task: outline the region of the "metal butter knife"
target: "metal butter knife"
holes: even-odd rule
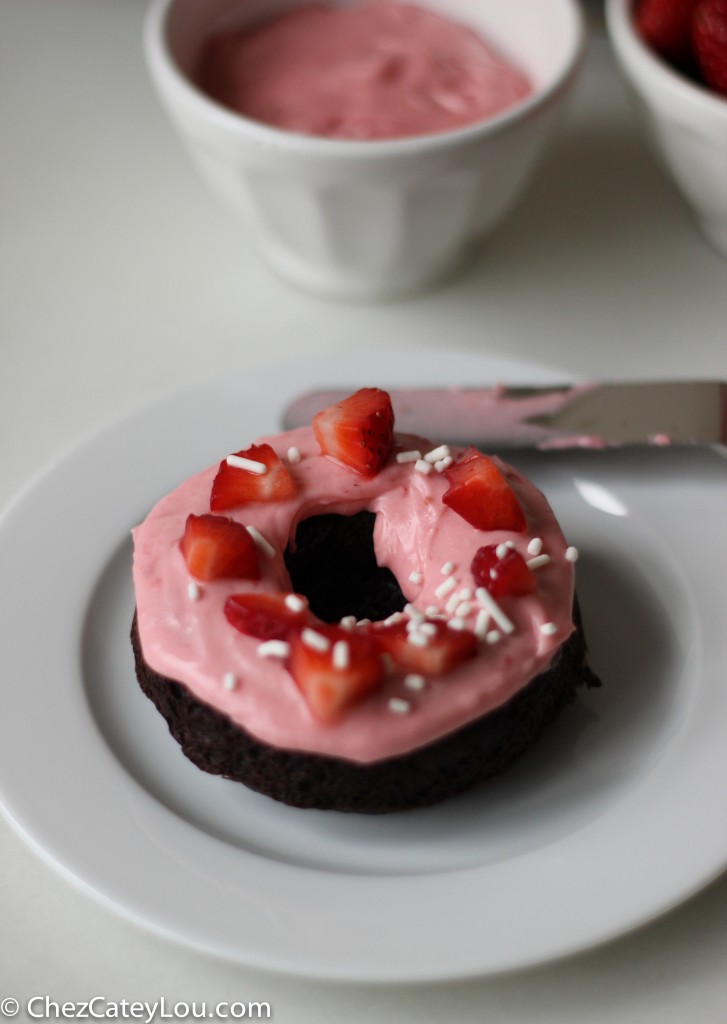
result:
[[[471,443],[496,448],[558,448],[579,447],[602,448],[614,446],[654,444],[659,445],[680,444],[725,445],[727,441],[727,383],[716,381],[657,381],[530,387],[499,386],[486,388],[390,389],[397,431],[444,439],[459,444]],[[354,388],[304,393],[285,409],[283,421],[286,430],[310,423],[316,412],[345,398]]]

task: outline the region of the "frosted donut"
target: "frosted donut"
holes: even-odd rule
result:
[[[520,472],[493,457],[487,460],[510,490],[523,519],[517,528],[477,528],[447,502],[454,468],[474,455],[395,433],[376,474],[364,476],[322,450],[320,432],[308,427],[259,440],[249,452],[273,451],[291,484],[276,500],[250,501],[224,510],[224,518],[243,526],[256,545],[257,569],[245,578],[194,578],[181,543],[190,517],[209,516],[211,496],[222,472],[256,473],[235,456],[194,476],[160,501],[133,532],[136,608],[133,635],[138,681],[164,715],[186,754],[200,766],[294,805],[365,811],[391,810],[431,803],[496,773],[532,743],[580,685],[593,685],[574,597],[574,549],[570,548],[544,496]],[[295,646],[329,643],[332,671],[349,672],[359,636],[375,646],[381,678],[332,718],[320,718],[291,667]],[[279,595],[292,613],[291,635],[273,641],[241,632],[230,620],[230,601],[241,595]],[[514,551],[534,583],[522,593],[493,597],[474,559],[484,548],[496,565]],[[464,638],[463,658],[443,672],[430,671],[439,638]]]

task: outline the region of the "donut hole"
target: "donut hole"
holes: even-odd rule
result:
[[[294,544],[286,550],[284,557],[293,590],[307,598],[312,612],[325,622],[336,623],[344,616],[351,615],[376,621],[404,608],[406,601],[396,578],[390,570],[377,564],[373,540],[375,514],[365,510],[349,516],[328,513],[311,517],[300,522],[297,527]]]

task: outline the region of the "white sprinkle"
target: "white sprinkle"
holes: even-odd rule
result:
[[[328,651],[331,645],[329,639],[321,634],[309,628],[304,628],[301,633],[302,642],[309,648],[320,652],[324,652]]]
[[[426,647],[429,642],[429,637],[420,631],[413,631],[408,634],[407,642],[413,646],[420,647]]]
[[[546,622],[541,624],[540,628],[540,632],[544,635],[548,636],[553,635],[557,632],[557,625],[553,622]]]
[[[449,614],[455,612],[458,606],[463,603],[469,601],[472,597],[472,592],[470,588],[463,588],[455,593],[453,593],[445,607],[445,611]]]
[[[472,613],[472,606],[471,602],[467,601],[462,601],[455,610],[455,615],[459,618],[465,618]]]
[[[350,661],[350,650],[348,642],[342,640],[336,642],[333,647],[332,656],[333,665],[336,669],[343,670],[349,667]]]
[[[485,588],[478,588],[476,592],[476,598],[488,611],[503,632],[508,633],[513,632],[514,628],[513,624]]]
[[[400,621],[404,616],[401,611],[394,612],[383,621],[383,625],[391,625],[396,623]]]
[[[191,580],[188,584],[187,589],[188,597],[193,601],[197,601],[201,598],[202,593],[201,589],[198,584]]]
[[[410,712],[410,702],[404,699],[394,697],[389,700],[388,705],[390,711],[401,714]]]
[[[443,444],[424,455],[424,460],[430,464],[434,464],[444,459],[450,455],[450,450],[448,446]]]
[[[486,632],[491,618],[490,613],[485,609],[481,609],[478,613],[474,629],[476,636],[481,639],[485,639]]]
[[[359,620],[358,620],[356,624],[357,626],[361,627],[365,627],[371,624],[371,622],[370,618],[363,618]]]
[[[502,543],[497,546],[496,551],[496,555],[499,560],[505,557],[510,549],[506,543]]]
[[[427,462],[422,459],[420,459],[415,462],[414,466],[414,470],[425,475],[429,475],[432,471],[433,468],[431,464]]]
[[[448,561],[441,566],[440,573],[445,576],[450,576],[454,572],[455,568],[455,563]]]
[[[434,605],[431,605],[426,608],[425,613],[427,617],[432,617],[440,615],[440,610],[438,606]]]
[[[426,681],[424,676],[416,674],[409,674],[404,677],[404,685],[409,689],[415,691],[420,691],[424,689],[426,684]]]
[[[305,600],[295,594],[289,594],[285,596],[284,602],[288,609],[296,613],[303,611],[306,606]]]
[[[264,463],[236,455],[229,455],[226,460],[227,464],[234,468],[242,469],[257,475],[262,475],[268,472],[268,468]]]
[[[549,564],[551,560],[547,554],[541,554],[529,559],[528,559],[526,563],[529,569],[536,570]]]
[[[223,678],[223,686],[226,691],[230,691],[234,690],[237,686],[238,681],[236,675],[232,672],[227,672]]]
[[[396,458],[396,462],[400,464],[404,464],[412,462],[416,462],[421,459],[421,452],[417,450],[411,450],[397,453]]]
[[[296,464],[300,463],[301,459],[301,454],[298,448],[292,445],[287,452],[287,459],[290,464]]]
[[[573,546],[569,546],[565,552],[565,558],[570,562],[574,563],[578,560],[579,552],[577,548]]]
[[[409,576],[409,581],[416,585],[420,585],[423,581],[423,574],[418,571],[413,571]]]
[[[270,543],[256,527],[249,525],[246,528],[256,545],[266,557],[272,559],[277,555],[274,547]]]
[[[290,653],[290,644],[282,640],[270,640],[262,643],[258,646],[257,650],[258,656],[265,657],[279,658],[283,659],[288,657]]]
[[[501,634],[498,630],[494,629],[487,632],[485,636],[485,640],[487,644],[492,645],[496,644],[501,638]]]
[[[528,543],[527,550],[530,555],[535,556],[540,555],[542,551],[543,547],[543,543],[541,537],[535,537]]]
[[[344,629],[349,631],[354,629],[356,625],[356,619],[354,615],[349,615],[343,617],[340,621],[339,625]]]
[[[452,465],[454,460],[450,455],[434,463],[435,470],[439,473],[442,473]]]
[[[446,580],[437,587],[434,592],[436,597],[440,599],[444,597],[456,588],[457,584],[455,578],[452,576],[448,576]]]
[[[458,631],[462,631],[466,630],[467,626],[466,622],[462,618],[454,617],[449,619],[448,623],[448,627],[453,630]]]
[[[427,622],[423,622],[418,626],[419,631],[426,636],[437,636],[437,626],[433,623]]]
[[[425,616],[417,607],[410,603],[407,603],[404,608],[404,613],[410,617],[410,619],[416,622],[420,622],[424,621]]]

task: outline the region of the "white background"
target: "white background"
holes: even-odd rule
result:
[[[261,266],[244,233],[207,197],[155,103],[140,54],[143,0],[3,0],[0,18],[0,508],[36,473],[68,447],[116,417],[185,384],[288,356],[370,349],[374,369],[390,343],[440,349],[445,378],[447,347],[501,354],[561,369],[571,377],[726,376],[727,264],[697,234],[688,212],[655,165],[646,147],[594,16],[588,60],[567,118],[524,202],[463,277],[428,295],[383,307],[328,304],[288,289]],[[478,1022],[718,1024],[727,1014],[727,882],[723,877],[685,905],[636,934],[556,965],[504,977],[425,987],[344,986],[273,977],[206,958],[149,935],[79,893],[35,856],[2,819],[0,826],[0,998],[48,994],[60,1002],[103,994],[108,1000],[268,1000],[277,1022]]]

